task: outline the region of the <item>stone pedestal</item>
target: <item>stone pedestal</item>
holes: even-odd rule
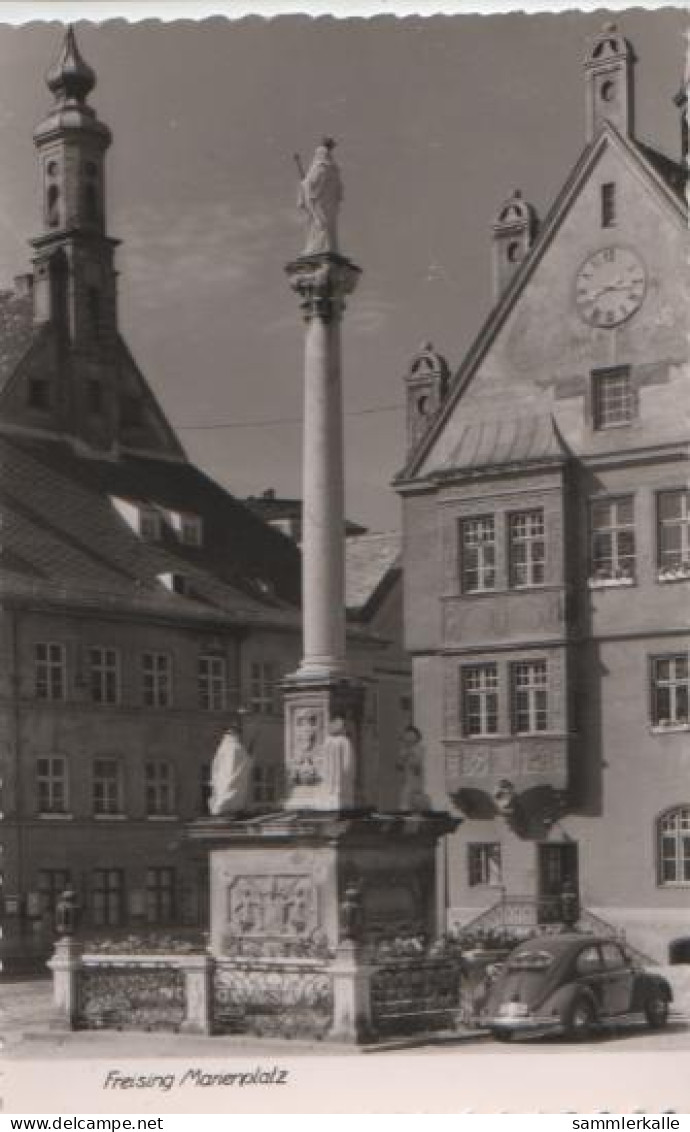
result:
[[[371,1012],[371,967],[361,953],[360,944],[347,940],[339,944],[331,969],[333,980],[333,1023],[329,1038],[334,1041],[356,1044],[363,1044],[374,1039]]]
[[[180,1027],[181,1032],[203,1034],[210,1034],[212,1030],[213,1008],[213,961],[210,955],[190,955],[181,962],[185,980],[186,1016]]]
[[[47,964],[53,972],[53,1003],[58,1024],[69,1029],[75,1028],[78,1018],[79,1002],[78,975],[82,951],[81,945],[72,937],[60,937],[56,942],[53,955]]]
[[[208,848],[210,861],[210,951],[217,964],[246,985],[252,979],[252,1009],[260,1018],[284,990],[286,1001],[306,1000],[316,980],[330,988],[331,1019],[326,1036],[337,1041],[360,1043],[372,1039],[369,955],[382,940],[435,939],[439,931],[436,900],[436,848],[439,839],[453,830],[458,823],[446,814],[402,815],[310,811],[281,813],[231,822],[213,818],[199,820],[188,827],[189,839]],[[243,1018],[251,1033],[252,1018]]]
[[[255,956],[321,954],[325,946],[333,954],[346,937],[341,927],[341,910],[348,887],[358,889],[361,942],[366,943],[386,938],[423,936],[431,940],[438,934],[436,894],[436,847],[439,839],[456,828],[457,821],[445,814],[401,815],[283,812],[246,820],[201,819],[187,827],[190,840],[208,846],[210,861],[210,952],[219,959],[245,950]]]

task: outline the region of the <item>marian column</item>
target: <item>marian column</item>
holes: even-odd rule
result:
[[[304,384],[302,554],[303,558],[303,656],[299,669],[285,681],[287,803],[289,807],[331,810],[348,809],[361,802],[356,772],[360,741],[361,689],[346,673],[344,471],[340,325],[345,307],[345,297],[355,289],[361,270],[339,252],[337,232],[338,213],[343,194],[339,169],[333,157],[334,140],[323,139],[306,174],[302,169],[298,204],[307,220],[307,238],[304,250],[286,269],[292,288],[298,293],[305,322]]]

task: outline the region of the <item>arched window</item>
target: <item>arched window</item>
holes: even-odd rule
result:
[[[98,288],[89,286],[87,295],[88,309],[91,334],[94,339],[100,338],[101,328],[101,297]]]
[[[60,194],[59,188],[56,184],[52,184],[48,187],[46,201],[46,219],[48,227],[58,227],[60,220],[59,200]]]
[[[658,851],[658,866],[659,884],[664,885],[690,885],[690,805],[675,808],[662,814],[657,823]]]
[[[95,184],[87,183],[84,189],[84,205],[85,219],[90,222],[96,222],[98,219],[98,206],[97,189]]]

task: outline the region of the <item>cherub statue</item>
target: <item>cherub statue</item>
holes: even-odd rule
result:
[[[297,206],[306,213],[308,220],[307,242],[301,255],[307,256],[330,252],[338,253],[337,218],[340,204],[343,198],[343,189],[339,168],[331,155],[336,143],[332,138],[325,138],[316,149],[311,165],[305,174],[299,157],[295,155],[301,179]]]

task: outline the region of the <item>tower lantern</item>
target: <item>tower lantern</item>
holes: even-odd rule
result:
[[[608,121],[626,137],[634,137],[634,95],[633,66],[636,60],[631,44],[619,32],[615,23],[606,23],[599,34],[593,38],[584,64],[586,79],[587,113],[587,142],[593,141],[604,123]]]
[[[511,197],[504,201],[500,208],[492,229],[493,239],[492,275],[494,300],[498,299],[518,269],[533,243],[538,229],[538,219],[534,207],[523,199],[521,190],[515,189]]]

